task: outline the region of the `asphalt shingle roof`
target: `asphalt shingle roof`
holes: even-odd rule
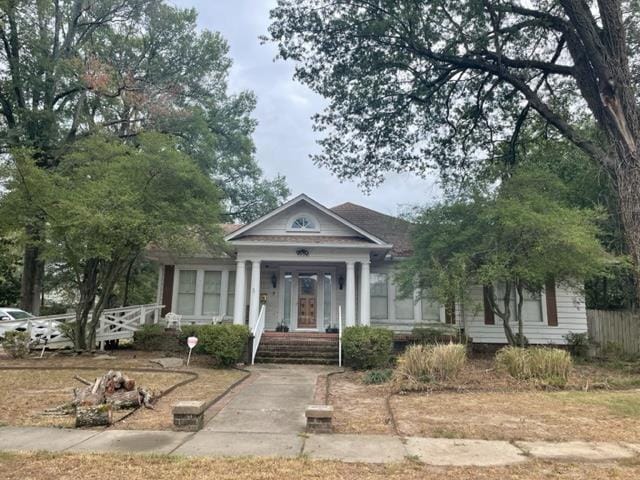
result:
[[[362,206],[349,202],[331,208],[332,211],[351,223],[359,227],[369,233],[394,246],[390,254],[397,256],[411,256],[412,250],[410,235],[411,223],[405,220],[378,212]]]

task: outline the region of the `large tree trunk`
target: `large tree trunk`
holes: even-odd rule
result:
[[[624,163],[617,169],[616,176],[618,187],[617,191],[620,204],[621,216],[629,253],[633,264],[635,283],[635,287],[637,303],[640,303],[640,191],[640,152],[636,151],[635,155],[629,155],[624,159]]]
[[[34,245],[27,245],[24,250],[23,259],[23,269],[21,283],[20,308],[37,316],[40,312],[41,300],[44,272],[44,263],[40,258],[40,249]]]

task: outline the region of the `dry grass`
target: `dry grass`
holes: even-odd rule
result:
[[[391,403],[400,432],[407,435],[459,438],[472,438],[504,440],[540,440],[557,441],[576,440],[637,442],[640,437],[640,392],[531,392],[497,393],[438,393],[427,395],[393,396]],[[639,413],[634,415],[634,407]]]
[[[430,392],[403,396],[393,395],[390,402],[401,433],[410,435],[499,439],[538,439],[561,440],[579,439],[608,441],[624,440],[637,442],[640,437],[640,394],[638,390],[640,375],[611,370],[592,365],[576,365],[565,391],[542,391],[535,382],[519,381],[494,369],[491,359],[475,359],[468,362],[454,382],[432,384]],[[363,373],[349,372],[331,378],[330,403],[334,405],[336,431],[343,433],[394,433],[385,399],[391,394],[391,387],[366,385],[362,382]],[[626,390],[611,390],[622,386]]]
[[[251,458],[229,459],[181,458],[162,456],[132,456],[73,454],[55,455],[39,453],[35,454],[0,454],[0,470],[5,480],[29,480],[54,478],[60,480],[91,480],[120,478],[130,480],[164,480],[187,479],[246,480],[250,479],[269,480],[284,480],[304,478],[311,480],[334,480],[347,478],[351,480],[439,480],[443,478],[454,478],[458,480],[502,480],[506,478],[534,480],[551,479],[581,480],[587,478],[591,480],[611,479],[634,480],[640,477],[640,464],[633,462],[618,464],[587,464],[553,463],[537,461],[505,467],[431,467],[412,462],[388,465],[371,465],[309,460],[304,458],[292,459],[265,459]]]
[[[431,382],[449,382],[455,379],[460,373],[466,361],[466,349],[465,345],[449,343],[451,344],[421,345],[413,345],[407,348],[397,361],[397,366],[394,373],[393,386],[395,390],[421,390],[427,387]]]
[[[3,387],[0,391],[0,424],[72,427],[75,419],[71,416],[55,417],[41,415],[45,409],[69,402],[72,397],[72,389],[84,386],[72,377],[79,375],[90,380],[112,369],[125,371],[141,385],[158,392],[166,390],[176,384],[193,377],[186,373],[135,371],[130,369],[162,368],[148,361],[161,355],[150,352],[125,351],[113,353],[117,359],[98,360],[89,355],[73,356],[62,354],[51,356],[45,359],[3,360],[0,367],[39,367],[31,370],[0,370],[0,383]],[[158,401],[154,410],[141,409],[117,424],[119,429],[170,429],[172,424],[171,404],[181,400],[212,400],[245,374],[236,370],[217,370],[206,367],[207,359],[201,358],[194,361],[195,367],[187,370],[199,374],[198,379],[171,392]],[[116,414],[116,419],[124,416],[128,411]]]

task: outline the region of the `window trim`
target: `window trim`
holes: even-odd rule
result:
[[[320,228],[320,224],[315,216],[307,212],[302,211],[290,217],[289,218],[287,224],[287,232],[306,233],[319,233],[321,229]],[[304,217],[305,217],[316,226],[313,228],[294,228],[293,225],[297,220]]]
[[[229,272],[236,271],[235,265],[205,265],[201,264],[195,265],[174,265],[174,270],[172,300],[172,310],[174,313],[177,308],[177,301],[180,275],[182,271],[196,271],[196,284],[194,314],[183,314],[183,318],[196,320],[205,319],[209,319],[216,317],[227,319],[231,318],[227,310],[228,292],[235,292],[235,285],[229,285]],[[221,284],[219,313],[215,315],[203,313],[204,276],[207,271],[221,272]]]

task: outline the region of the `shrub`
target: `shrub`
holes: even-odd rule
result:
[[[461,344],[451,344],[423,345],[412,345],[399,357],[397,367],[394,373],[394,385],[397,390],[411,390],[422,389],[427,383],[446,381],[453,379],[460,373],[466,361],[466,347]]]
[[[412,331],[412,336],[415,343],[427,345],[442,343],[457,342],[459,339],[459,333],[457,329],[436,327],[415,327]]]
[[[363,378],[363,383],[368,384],[382,384],[388,382],[391,378],[394,372],[390,369],[378,369],[376,370],[372,370],[367,373]]]
[[[243,325],[222,324],[201,326],[197,331],[197,335],[199,339],[199,344],[202,343],[202,350],[213,357],[218,365],[225,367],[234,365],[241,360],[246,349],[249,335],[249,329]]]
[[[8,331],[4,333],[4,338],[2,341],[2,348],[13,358],[23,358],[27,356],[29,352],[29,345],[31,341],[29,333],[24,331]]]
[[[572,356],[577,358],[586,359],[589,355],[589,350],[591,345],[591,341],[587,333],[578,333],[570,332],[564,336],[564,337],[567,342],[568,348]]]
[[[346,363],[355,369],[369,369],[386,367],[389,363],[393,347],[393,332],[386,329],[367,326],[355,326],[344,329],[342,344]]]
[[[566,351],[558,349],[545,347],[535,347],[526,349],[508,346],[501,349],[496,355],[496,365],[507,372],[511,376],[520,380],[535,380],[550,386],[562,387],[566,385],[572,366],[571,355]]]
[[[154,325],[145,325],[134,332],[134,348],[141,350],[148,351],[178,352],[184,348],[181,344],[179,337],[174,331],[168,331],[161,325],[156,324]]]

